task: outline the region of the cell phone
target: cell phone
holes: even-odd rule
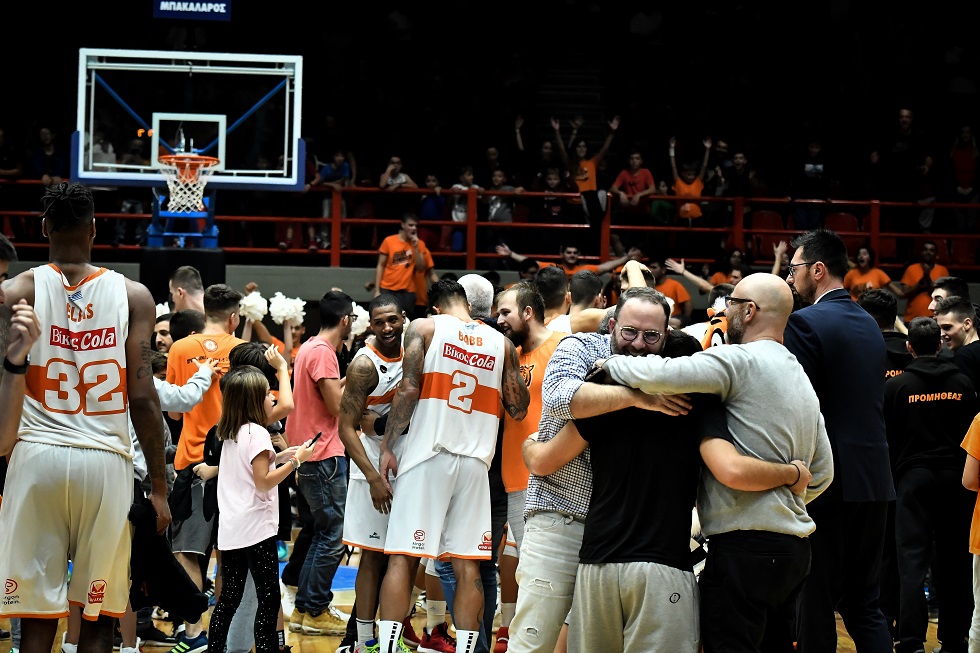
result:
[[[311,441],[309,446],[313,446],[316,442],[321,436],[322,435],[322,431],[317,433]]]

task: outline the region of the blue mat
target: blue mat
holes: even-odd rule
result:
[[[354,590],[357,571],[356,567],[341,565],[338,568],[333,581],[331,590],[334,591]],[[280,577],[287,562],[279,562],[279,567]]]

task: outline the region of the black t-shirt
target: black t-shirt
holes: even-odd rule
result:
[[[672,417],[661,413],[632,408],[576,421],[580,434],[590,445],[593,474],[593,491],[580,553],[580,561],[585,564],[636,562],[653,562],[689,571],[692,567],[690,536],[692,510],[695,504],[701,465],[699,450],[703,419],[713,411],[720,411],[724,422],[724,413],[719,400],[713,396],[691,395],[694,407],[687,416]],[[672,331],[691,340],[696,350],[701,350],[697,341],[679,331]]]
[[[953,359],[959,369],[967,375],[973,383],[975,387],[980,387],[980,341],[976,341],[954,351]]]

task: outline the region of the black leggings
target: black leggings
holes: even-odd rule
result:
[[[254,625],[255,653],[278,653],[276,626],[281,602],[278,568],[279,564],[276,537],[271,537],[254,545],[241,549],[222,551],[221,564],[222,586],[220,595],[210,620],[209,652],[225,653],[228,632],[232,618],[240,605],[248,573],[252,575],[255,585],[258,604]]]

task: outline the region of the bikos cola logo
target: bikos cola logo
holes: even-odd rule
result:
[[[496,359],[493,355],[470,352],[454,345],[449,343],[445,343],[443,355],[449,358],[466,365],[489,371],[495,370]]]

